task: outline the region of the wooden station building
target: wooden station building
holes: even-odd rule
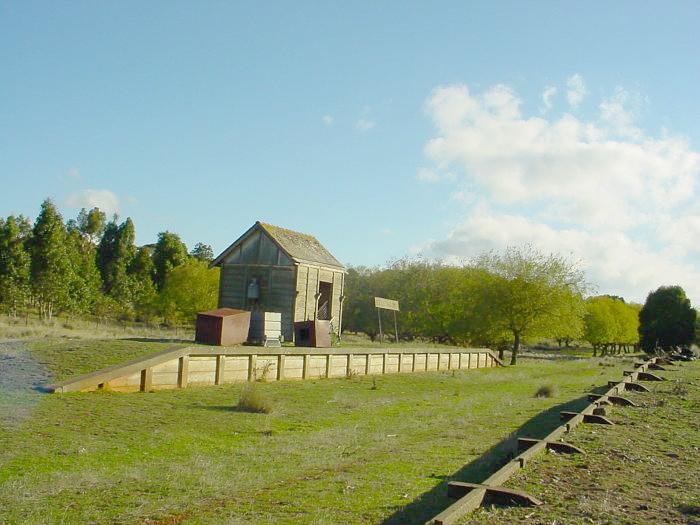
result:
[[[246,310],[260,310],[281,313],[281,330],[285,340],[293,340],[294,322],[314,320],[330,320],[333,331],[339,333],[342,322],[342,310],[346,269],[342,264],[313,236],[267,224],[258,221],[213,261],[210,265],[221,267],[218,306]]]

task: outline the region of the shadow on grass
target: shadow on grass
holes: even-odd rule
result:
[[[123,337],[119,340],[142,342],[147,343],[165,343],[188,344],[192,345],[196,343],[191,339],[171,338],[160,338],[152,337],[154,338],[144,337]]]
[[[422,524],[445,509],[455,501],[447,497],[447,482],[452,481],[460,481],[476,483],[481,483],[499,468],[512,459],[517,437],[529,437],[539,439],[543,438],[561,424],[560,417],[560,411],[579,411],[590,403],[585,396],[568,402],[554,406],[529,420],[515,431],[507,438],[501,441],[489,449],[479,457],[456,472],[446,475],[431,474],[431,478],[443,480],[442,482],[420,496],[412,502],[398,510],[383,521],[381,525],[397,525]],[[605,387],[601,387],[595,391],[606,391]]]
[[[219,412],[244,413],[257,413],[265,415],[270,412],[265,412],[258,410],[250,408],[240,407],[237,405],[207,405],[191,405],[192,408],[202,409]]]
[[[700,525],[700,506],[694,505],[683,504],[678,507],[678,511],[684,516],[688,525]]]

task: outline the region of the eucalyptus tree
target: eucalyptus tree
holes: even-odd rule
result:
[[[77,226],[80,232],[84,235],[95,245],[101,237],[105,229],[106,223],[106,214],[97,207],[93,207],[92,209],[88,210],[84,208],[80,210],[77,220]]]
[[[157,242],[154,249],[153,260],[155,267],[155,284],[159,291],[164,287],[167,274],[174,268],[184,263],[188,260],[188,254],[186,246],[177,234],[166,231],[159,233]]]
[[[92,312],[102,293],[102,286],[100,274],[96,264],[96,249],[89,237],[85,235],[77,228],[68,228],[65,243],[65,253],[70,266],[70,276],[67,283],[69,300],[66,308],[75,313],[86,314]]]
[[[0,219],[0,303],[6,305],[12,315],[16,315],[18,309],[26,303],[30,290],[30,257],[26,249],[20,222],[15,216],[10,216],[5,220]]]
[[[70,302],[69,286],[72,278],[72,271],[71,264],[66,251],[66,230],[62,218],[55,205],[49,198],[42,203],[40,213],[34,225],[30,245],[30,253],[31,257],[30,272],[33,295],[37,302],[42,317],[51,319],[55,310],[67,307]]]
[[[199,242],[194,247],[190,253],[190,256],[201,261],[209,263],[213,261],[214,257],[213,249],[210,245]]]

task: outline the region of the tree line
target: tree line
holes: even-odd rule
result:
[[[398,299],[401,306],[399,335],[404,339],[424,338],[437,343],[486,346],[498,350],[502,359],[506,349],[512,350],[511,363],[515,365],[522,342],[550,339],[569,347],[574,341],[590,343],[596,356],[630,351],[641,346],[646,350],[692,343],[696,314],[680,287],[663,287],[649,295],[645,306],[627,303],[621,296],[591,295],[592,288],[574,262],[555,254],[545,255],[530,247],[508,249],[504,252],[484,254],[459,266],[421,259],[401,259],[384,268],[353,267],[348,270],[343,324],[346,330],[367,333],[373,341],[378,333],[378,313],[372,300],[376,296]],[[677,323],[663,329],[670,334],[683,333],[674,339],[660,335],[660,330],[649,328],[651,321],[668,316],[669,304],[679,304],[671,319],[675,322],[682,318],[683,329]],[[667,298],[661,307],[654,306],[658,295],[668,294],[668,288],[672,289],[672,298]]]
[[[438,343],[485,346],[498,350],[502,359],[506,348],[511,350],[511,363],[515,363],[523,342],[550,338],[565,346],[584,341],[591,345],[595,356],[623,352],[639,347],[649,351],[690,344],[698,332],[698,316],[680,286],[662,287],[650,293],[644,305],[629,304],[621,297],[591,294],[592,288],[575,262],[556,254],[544,254],[528,246],[487,253],[456,266],[419,258],[397,260],[385,268],[350,267],[346,278],[343,323],[343,330],[363,332],[375,339],[379,328],[373,298],[379,296],[400,300],[400,333],[403,339],[426,339]],[[197,312],[217,307],[219,268],[208,269],[213,256],[211,246],[198,242],[190,252],[177,234],[166,231],[159,233],[155,244],[135,245],[135,225],[130,217],[121,222],[116,215],[109,220],[99,208],[82,209],[76,218],[65,221],[51,200],[46,199],[34,223],[23,216],[0,218],[0,305],[12,316],[33,307],[46,320],[58,313],[171,324],[192,324]]]
[[[34,307],[43,319],[50,319],[58,313],[150,322],[161,320],[170,323],[192,322],[197,311],[216,307],[218,288],[218,269],[208,269],[213,254],[210,246],[199,242],[190,252],[177,234],[166,231],[159,233],[155,243],[142,246],[135,245],[135,225],[130,217],[121,222],[116,215],[110,219],[98,208],[82,209],[76,218],[65,221],[52,201],[48,199],[42,203],[40,212],[34,222],[23,216],[0,218],[0,303],[11,316]]]

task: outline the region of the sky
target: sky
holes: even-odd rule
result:
[[[0,0],[0,216],[19,213],[36,218],[42,199],[52,197],[66,218],[75,217],[81,207],[95,207],[135,220],[138,244],[153,243],[161,230],[177,231],[190,248],[197,242],[209,243],[218,254],[258,219],[314,235],[345,264],[375,266],[406,256],[422,256],[458,263],[485,251],[526,244],[569,257],[583,268],[599,293],[613,293],[638,302],[659,285],[681,284],[695,305],[700,304],[700,111],[697,106],[700,82],[700,2],[301,2],[41,2]]]

